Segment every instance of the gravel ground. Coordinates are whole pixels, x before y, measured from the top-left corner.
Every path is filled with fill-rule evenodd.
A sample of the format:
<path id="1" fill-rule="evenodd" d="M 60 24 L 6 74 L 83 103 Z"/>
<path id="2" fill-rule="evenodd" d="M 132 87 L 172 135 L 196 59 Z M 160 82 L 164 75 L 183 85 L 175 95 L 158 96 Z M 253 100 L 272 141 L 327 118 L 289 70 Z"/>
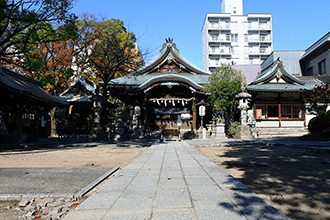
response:
<path id="1" fill-rule="evenodd" d="M 64 188 L 68 183 L 73 184 L 79 180 L 74 180 L 76 172 L 85 174 L 89 170 L 100 170 L 99 174 L 88 180 L 88 183 L 97 178 L 112 167 L 117 167 L 124 168 L 139 155 L 146 150 L 151 143 L 143 143 L 101 144 L 91 144 L 61 145 L 51 146 L 47 145 L 43 146 L 28 146 L 26 147 L 16 146 L 1 148 L 0 155 L 0 177 L 8 176 L 11 180 L 12 185 L 9 187 L 10 182 L 5 181 L 9 190 L 2 190 L 4 194 L 12 193 L 13 194 L 24 193 L 24 190 L 31 194 L 46 193 L 54 193 L 63 190 L 62 194 L 68 193 Z M 28 205 L 20 206 L 22 199 L 11 200 L 0 196 L 0 219 L 9 220 L 23 219 L 36 220 L 44 219 L 47 220 L 62 218 L 68 212 L 75 209 L 76 205 L 80 203 L 102 186 L 107 180 L 119 172 L 117 171 L 81 199 L 62 197 L 37 197 L 29 198 Z M 55 189 L 52 184 L 47 185 L 43 184 L 41 188 L 35 187 L 40 183 L 50 180 L 54 180 L 59 178 L 63 179 L 63 170 L 67 172 L 66 179 L 57 183 Z M 23 180 L 27 178 L 32 178 L 37 175 L 40 179 L 39 183 L 25 184 Z M 86 186 L 86 184 L 76 184 L 70 189 L 71 194 Z M 7 171 L 15 170 L 17 179 Z M 15 190 L 15 186 L 20 188 Z M 22 189 L 22 180 L 24 187 Z M 22 178 L 18 178 L 21 174 Z M 46 177 L 49 173 L 49 178 Z"/>

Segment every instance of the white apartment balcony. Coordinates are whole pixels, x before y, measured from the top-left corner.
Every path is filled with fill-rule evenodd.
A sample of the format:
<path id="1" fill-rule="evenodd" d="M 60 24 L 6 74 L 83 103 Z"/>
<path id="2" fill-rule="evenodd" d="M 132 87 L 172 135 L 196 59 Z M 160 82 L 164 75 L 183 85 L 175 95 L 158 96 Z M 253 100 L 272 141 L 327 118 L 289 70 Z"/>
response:
<path id="1" fill-rule="evenodd" d="M 208 41 L 211 42 L 222 42 L 229 43 L 231 42 L 231 38 L 229 34 L 228 36 L 215 36 L 217 37 L 213 36 L 208 38 Z"/>
<path id="2" fill-rule="evenodd" d="M 233 53 L 232 48 L 220 48 L 220 54 L 223 55 L 231 55 Z"/>
<path id="3" fill-rule="evenodd" d="M 254 37 L 249 37 L 248 40 L 248 42 L 271 42 L 271 37 L 269 36 L 252 36 Z"/>
<path id="4" fill-rule="evenodd" d="M 270 48 L 255 48 L 251 49 L 250 47 L 249 54 L 252 55 L 261 55 L 270 54 L 271 52 Z"/>
<path id="5" fill-rule="evenodd" d="M 209 67 L 216 67 L 221 66 L 221 62 L 219 61 L 210 61 L 209 63 Z"/>
<path id="6" fill-rule="evenodd" d="M 231 55 L 233 52 L 232 48 L 228 47 L 221 48 L 215 47 L 211 48 L 209 48 L 209 54 L 216 54 L 227 55 Z"/>
<path id="7" fill-rule="evenodd" d="M 256 24 L 249 24 L 249 30 L 271 30 L 271 25 L 269 24 L 264 25 Z"/>
<path id="8" fill-rule="evenodd" d="M 216 47 L 212 47 L 214 48 L 209 48 L 208 52 L 210 53 L 208 54 L 219 54 L 220 52 L 220 48 Z"/>
<path id="9" fill-rule="evenodd" d="M 208 29 L 223 30 L 230 30 L 231 26 L 230 23 L 221 22 L 219 23 L 209 23 L 208 28 Z"/>
<path id="10" fill-rule="evenodd" d="M 209 42 L 220 42 L 221 40 L 219 39 L 222 39 L 218 36 L 213 36 L 208 38 Z"/>
<path id="11" fill-rule="evenodd" d="M 271 37 L 269 36 L 262 36 L 262 34 L 259 38 L 260 42 L 272 42 Z"/>

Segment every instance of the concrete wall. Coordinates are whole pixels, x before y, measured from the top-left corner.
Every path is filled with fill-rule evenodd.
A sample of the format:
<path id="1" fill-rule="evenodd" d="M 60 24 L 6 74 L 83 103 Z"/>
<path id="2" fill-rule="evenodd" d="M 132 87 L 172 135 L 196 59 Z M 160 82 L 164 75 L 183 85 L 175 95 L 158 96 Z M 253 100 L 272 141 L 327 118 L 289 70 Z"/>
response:
<path id="1" fill-rule="evenodd" d="M 302 76 L 302 72 L 300 66 L 299 60 L 305 52 L 306 51 L 273 51 L 270 55 L 261 65 L 261 69 L 263 70 L 270 66 L 273 62 L 279 58 L 283 63 L 284 67 L 285 70 L 289 73 L 295 76 Z"/>
<path id="2" fill-rule="evenodd" d="M 233 65 L 232 67 L 237 70 L 242 71 L 246 78 L 248 84 L 253 81 L 254 81 L 261 69 L 261 66 L 259 65 Z"/>

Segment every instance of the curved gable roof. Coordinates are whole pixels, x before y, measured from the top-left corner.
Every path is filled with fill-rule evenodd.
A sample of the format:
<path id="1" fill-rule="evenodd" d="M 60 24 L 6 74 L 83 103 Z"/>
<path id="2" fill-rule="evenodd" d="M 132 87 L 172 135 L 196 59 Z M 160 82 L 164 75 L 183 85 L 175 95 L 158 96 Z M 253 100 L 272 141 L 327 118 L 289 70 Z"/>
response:
<path id="1" fill-rule="evenodd" d="M 317 86 L 321 84 L 321 81 L 312 77 L 296 77 L 292 75 L 285 70 L 283 66 L 283 62 L 278 59 L 268 68 L 261 72 L 257 78 L 247 86 L 247 91 L 263 91 L 282 92 L 280 91 L 289 92 L 295 92 L 299 91 L 310 90 Z"/>
<path id="2" fill-rule="evenodd" d="M 168 38 L 164 44 L 159 54 L 152 59 L 149 63 L 142 67 L 140 69 L 130 75 L 139 75 L 151 73 L 152 71 L 157 69 L 159 66 L 167 61 L 171 61 L 170 62 L 174 59 L 180 66 L 183 69 L 188 73 L 202 75 L 210 75 L 210 74 L 200 69 L 183 56 L 182 55 L 176 47 L 176 44 L 172 43 L 173 39 Z"/>
<path id="3" fill-rule="evenodd" d="M 292 84 L 304 85 L 305 83 L 292 75 L 285 70 L 283 66 L 283 62 L 278 59 L 267 69 L 262 72 L 254 81 L 249 84 L 251 85 L 264 84 L 269 83 L 275 79 L 276 79 L 277 82 Z"/>
<path id="4" fill-rule="evenodd" d="M 59 96 L 63 97 L 67 95 L 77 84 L 81 84 L 87 91 L 93 94 L 95 94 L 96 85 L 91 82 L 84 77 L 81 76 L 77 76 L 79 77 L 76 77 L 73 83 L 71 84 L 69 88 L 59 95 Z"/>
<path id="5" fill-rule="evenodd" d="M 201 70 L 180 54 L 175 44 L 171 43 L 173 39 L 168 38 L 166 42 L 158 55 L 152 59 L 149 63 L 142 67 L 137 71 L 133 73 L 126 76 L 115 79 L 110 81 L 110 87 L 124 87 L 130 90 L 139 90 L 145 87 L 145 85 L 150 85 L 155 82 L 173 82 L 177 81 L 184 82 L 190 85 L 194 88 L 200 90 L 202 86 L 208 83 L 208 79 L 211 74 Z"/>

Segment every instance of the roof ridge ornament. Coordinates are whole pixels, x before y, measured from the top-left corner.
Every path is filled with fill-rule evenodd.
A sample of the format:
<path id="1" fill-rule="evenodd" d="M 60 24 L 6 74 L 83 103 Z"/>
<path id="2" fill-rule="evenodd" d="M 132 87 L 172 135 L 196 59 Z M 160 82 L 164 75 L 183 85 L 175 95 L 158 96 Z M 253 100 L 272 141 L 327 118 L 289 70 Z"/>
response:
<path id="1" fill-rule="evenodd" d="M 173 42 L 173 38 L 168 37 L 167 39 L 166 37 L 166 43 L 163 44 L 163 49 L 162 47 L 161 51 L 165 49 L 166 47 L 170 48 L 174 48 L 175 50 L 180 51 L 176 48 L 176 44 L 174 43 Z"/>
<path id="2" fill-rule="evenodd" d="M 169 36 L 169 38 L 166 38 L 166 42 L 168 46 L 172 45 L 173 43 L 173 37 L 172 40 Z"/>

